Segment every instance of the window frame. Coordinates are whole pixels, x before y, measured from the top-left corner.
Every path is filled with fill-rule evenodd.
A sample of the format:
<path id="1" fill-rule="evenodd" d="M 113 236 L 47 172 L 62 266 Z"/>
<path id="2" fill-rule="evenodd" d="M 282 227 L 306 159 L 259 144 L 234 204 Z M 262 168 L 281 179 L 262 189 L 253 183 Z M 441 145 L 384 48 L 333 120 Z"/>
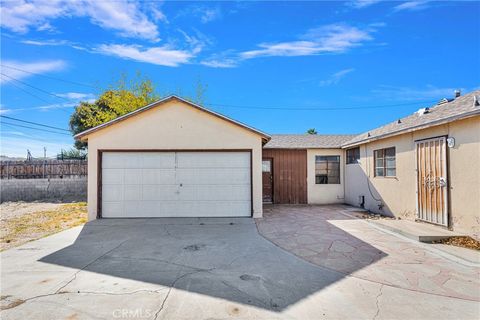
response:
<path id="1" fill-rule="evenodd" d="M 360 147 L 355 147 L 353 148 L 347 149 L 345 154 L 346 158 L 346 165 L 355 164 L 359 164 L 360 162 Z M 353 156 L 349 155 L 349 151 L 354 153 Z M 353 158 L 353 161 L 350 160 Z"/>
<path id="2" fill-rule="evenodd" d="M 341 156 L 339 155 L 315 155 L 314 165 L 314 184 L 317 185 L 328 185 L 332 184 L 337 185 L 341 185 Z M 334 169 L 329 169 L 329 163 L 337 163 L 338 165 L 338 175 L 329 175 L 329 171 L 332 170 L 336 170 Z M 321 162 L 316 160 L 323 157 L 326 158 L 324 161 L 326 164 L 326 168 L 324 169 L 317 169 L 317 163 Z M 326 182 L 319 182 L 319 180 L 317 180 L 317 170 L 325 170 L 327 174 L 323 175 L 319 175 L 321 179 L 325 179 L 326 177 Z M 338 177 L 338 178 L 337 182 L 329 182 L 329 177 Z M 335 161 L 331 160 L 328 160 L 328 158 L 334 157 L 338 160 Z"/>
<path id="3" fill-rule="evenodd" d="M 374 161 L 373 165 L 374 169 L 374 177 L 389 178 L 396 178 L 396 147 L 396 146 L 379 149 L 374 150 Z M 392 160 L 393 157 L 393 162 L 394 166 L 387 166 L 387 160 Z M 394 174 L 389 176 L 388 172 L 389 170 L 393 170 Z M 377 165 L 378 160 L 381 160 L 381 166 Z M 380 174 L 377 170 L 380 170 L 384 173 Z M 393 156 L 390 154 L 392 150 L 393 150 Z"/>

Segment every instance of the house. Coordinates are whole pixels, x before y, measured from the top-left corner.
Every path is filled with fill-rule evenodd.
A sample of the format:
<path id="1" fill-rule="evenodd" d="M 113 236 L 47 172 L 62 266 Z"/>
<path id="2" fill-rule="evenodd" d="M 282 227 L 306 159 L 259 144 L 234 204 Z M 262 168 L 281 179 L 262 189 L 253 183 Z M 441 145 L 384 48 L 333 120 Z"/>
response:
<path id="1" fill-rule="evenodd" d="M 89 143 L 89 218 L 106 217 L 204 217 L 245 216 L 262 217 L 262 203 L 309 204 L 345 203 L 365 208 L 374 212 L 415 220 L 419 220 L 472 233 L 480 232 L 480 90 L 462 96 L 458 95 L 453 99 L 442 99 L 436 106 L 422 109 L 411 115 L 360 135 L 270 135 L 178 97 L 172 96 L 74 136 Z"/>
<path id="2" fill-rule="evenodd" d="M 461 97 L 458 92 L 453 100 L 443 99 L 434 107 L 421 109 L 414 114 L 359 135 L 342 145 L 346 155 L 345 180 L 345 203 L 357 206 L 362 206 L 371 211 L 402 218 L 423 221 L 475 235 L 480 237 L 480 89 Z"/>

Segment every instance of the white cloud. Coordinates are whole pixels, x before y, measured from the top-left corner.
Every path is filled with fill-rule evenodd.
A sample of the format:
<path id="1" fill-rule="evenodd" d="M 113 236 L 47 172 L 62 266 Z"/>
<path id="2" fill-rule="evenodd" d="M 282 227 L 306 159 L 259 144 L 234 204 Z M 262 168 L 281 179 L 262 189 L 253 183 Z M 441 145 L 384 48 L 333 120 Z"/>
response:
<path id="1" fill-rule="evenodd" d="M 111 29 L 117 31 L 123 36 L 136 37 L 157 41 L 159 33 L 157 27 L 141 9 L 139 3 L 124 0 L 112 1 L 82 0 L 75 1 L 61 0 L 14 0 L 2 2 L 1 19 L 1 26 L 15 32 L 22 33 L 26 33 L 29 29 L 34 28 L 38 30 L 52 30 L 51 21 L 59 18 L 88 17 L 92 23 L 106 29 Z M 159 19 L 161 11 L 156 8 L 154 19 Z"/>
<path id="2" fill-rule="evenodd" d="M 425 9 L 429 6 L 429 2 L 431 1 L 408 1 L 403 3 L 402 3 L 394 7 L 394 11 L 402 11 L 404 10 L 413 11 Z"/>
<path id="3" fill-rule="evenodd" d="M 202 23 L 207 23 L 215 20 L 221 17 L 221 13 L 219 8 L 211 8 L 207 9 L 204 9 L 201 13 L 200 19 Z"/>
<path id="4" fill-rule="evenodd" d="M 347 4 L 355 8 L 359 8 L 359 9 L 367 7 L 380 2 L 383 0 L 355 0 Z"/>
<path id="5" fill-rule="evenodd" d="M 65 40 L 54 39 L 51 39 L 47 40 L 21 40 L 20 43 L 37 46 L 61 46 L 69 45 L 73 44 L 69 41 Z"/>
<path id="6" fill-rule="evenodd" d="M 208 59 L 200 62 L 202 65 L 214 68 L 233 68 L 238 66 L 238 61 L 234 59 L 228 59 L 218 60 L 212 59 Z"/>
<path id="7" fill-rule="evenodd" d="M 247 51 L 240 53 L 240 57 L 244 59 L 248 59 L 265 56 L 302 56 L 315 55 L 325 53 L 341 53 L 358 46 L 373 39 L 372 34 L 375 30 L 371 27 L 362 30 L 356 27 L 350 26 L 343 24 L 333 24 L 309 30 L 307 33 L 298 39 L 293 41 L 273 43 L 262 43 L 258 45 L 259 49 Z"/>
<path id="8" fill-rule="evenodd" d="M 66 68 L 67 65 L 65 61 L 61 60 L 38 61 L 34 62 L 22 62 L 10 60 L 2 60 L 2 72 L 11 77 L 17 79 L 21 79 L 33 76 L 34 73 L 40 74 L 57 71 L 60 71 Z M 2 75 L 0 83 L 6 83 L 14 80 Z M 29 72 L 29 73 L 21 71 L 21 70 L 25 70 Z"/>
<path id="9" fill-rule="evenodd" d="M 337 84 L 348 74 L 354 71 L 356 69 L 352 68 L 347 68 L 349 69 L 344 69 L 337 72 L 331 75 L 328 79 L 324 80 L 323 80 L 318 84 L 321 86 L 328 86 Z"/>
<path id="10" fill-rule="evenodd" d="M 467 91 L 463 88 L 445 87 L 441 88 L 431 85 L 427 85 L 426 87 L 422 88 L 403 87 L 382 85 L 380 88 L 371 91 L 374 95 L 390 100 L 412 101 L 431 100 L 433 101 L 442 99 L 443 98 L 453 98 L 454 94 L 454 91 L 459 89 L 464 92 Z"/>
<path id="11" fill-rule="evenodd" d="M 103 54 L 114 56 L 125 59 L 165 66 L 174 67 L 187 63 L 193 57 L 193 53 L 185 50 L 180 50 L 174 49 L 167 45 L 159 47 L 144 48 L 138 45 L 133 45 L 113 44 L 109 45 L 103 44 L 98 47 L 97 51 Z"/>
<path id="12" fill-rule="evenodd" d="M 199 18 L 202 24 L 203 23 L 208 23 L 218 19 L 222 17 L 222 13 L 219 7 L 210 7 L 204 6 L 192 5 L 180 11 L 177 15 L 177 17 L 188 16 L 194 16 Z"/>
<path id="13" fill-rule="evenodd" d="M 90 93 L 84 93 L 72 92 L 68 92 L 66 93 L 56 93 L 56 95 L 62 97 L 73 100 L 81 100 L 83 101 L 92 99 L 96 96 L 94 94 Z"/>

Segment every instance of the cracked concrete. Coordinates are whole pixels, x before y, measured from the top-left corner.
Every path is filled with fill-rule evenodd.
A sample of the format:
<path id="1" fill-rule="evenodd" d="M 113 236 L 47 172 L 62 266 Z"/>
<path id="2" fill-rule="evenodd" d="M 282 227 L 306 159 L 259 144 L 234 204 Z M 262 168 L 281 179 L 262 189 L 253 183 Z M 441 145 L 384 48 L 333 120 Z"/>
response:
<path id="1" fill-rule="evenodd" d="M 407 271 L 410 286 L 430 288 L 442 283 L 450 287 L 461 286 L 466 281 L 471 281 L 472 286 L 464 295 L 472 296 L 474 280 L 469 270 L 448 270 L 442 257 L 433 258 L 415 246 L 406 248 L 404 244 L 392 244 L 403 255 L 395 257 L 389 243 L 375 244 L 366 238 L 380 231 L 358 230 L 353 226 L 335 223 L 335 227 L 314 219 L 304 223 L 283 224 L 279 231 L 270 228 L 266 223 L 283 222 L 280 215 L 259 221 L 259 231 L 271 230 L 270 237 L 277 232 L 285 235 L 281 240 L 282 245 L 296 251 L 289 252 L 260 236 L 253 219 L 163 219 L 99 220 L 1 253 L 2 319 L 110 319 L 114 318 L 157 319 L 364 319 L 475 319 L 479 317 L 478 300 L 466 299 L 462 296 L 440 295 L 397 285 L 395 276 L 389 274 L 399 274 L 398 282 Z M 429 273 L 411 267 L 410 263 L 423 263 L 424 259 L 434 260 L 437 267 Z M 336 242 L 329 254 L 321 255 L 332 245 L 316 238 L 311 239 L 311 232 L 323 231 L 323 236 Z M 301 244 L 310 248 L 306 250 L 291 245 L 289 232 L 302 236 Z M 373 267 L 371 278 L 357 276 L 359 271 Z M 303 255 L 312 257 L 310 263 L 298 257 Z M 391 269 L 390 255 L 396 263 L 395 269 Z M 408 254 L 414 255 L 413 259 L 403 259 Z"/>

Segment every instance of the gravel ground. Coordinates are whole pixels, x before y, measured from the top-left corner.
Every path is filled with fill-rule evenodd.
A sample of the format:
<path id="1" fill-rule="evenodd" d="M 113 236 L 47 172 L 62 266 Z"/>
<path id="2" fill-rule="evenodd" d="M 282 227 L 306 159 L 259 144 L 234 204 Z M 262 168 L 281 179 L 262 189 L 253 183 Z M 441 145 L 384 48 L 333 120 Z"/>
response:
<path id="1" fill-rule="evenodd" d="M 2 221 L 8 220 L 28 214 L 43 211 L 55 210 L 56 209 L 63 205 L 63 203 L 43 202 L 5 202 L 0 204 L 0 215 Z"/>
<path id="2" fill-rule="evenodd" d="M 29 241 L 35 240 L 54 233 L 85 223 L 87 220 L 87 210 L 85 202 L 66 203 L 56 202 L 7 202 L 0 205 L 0 214 L 1 218 L 0 231 L 0 251 L 6 250 Z"/>

